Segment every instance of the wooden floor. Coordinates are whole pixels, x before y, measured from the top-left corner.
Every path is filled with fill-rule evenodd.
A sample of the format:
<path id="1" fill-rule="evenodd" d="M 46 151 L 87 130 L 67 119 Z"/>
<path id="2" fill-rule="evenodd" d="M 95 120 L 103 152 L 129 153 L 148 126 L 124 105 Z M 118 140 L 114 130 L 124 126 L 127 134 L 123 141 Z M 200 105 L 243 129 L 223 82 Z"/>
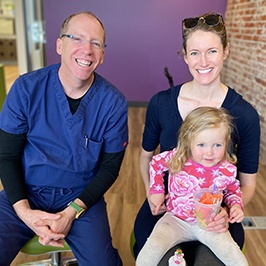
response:
<path id="1" fill-rule="evenodd" d="M 134 261 L 130 249 L 130 236 L 136 215 L 145 197 L 144 189 L 138 167 L 142 133 L 144 125 L 145 108 L 137 107 L 138 108 L 129 107 L 129 136 L 130 140 L 121 169 L 119 178 L 106 195 L 107 206 L 114 246 L 118 249 L 123 261 L 124 266 L 134 266 Z M 250 266 L 266 266 L 266 257 L 265 253 L 266 249 L 266 230 L 251 230 L 245 230 L 246 238 L 245 242 L 246 250 L 246 255 L 249 262 Z M 245 212 L 246 216 L 266 216 L 266 165 L 260 165 L 257 181 L 257 191 L 251 203 L 246 207 Z M 41 258 L 19 254 L 11 266 L 18 265 L 23 262 L 36 260 Z M 5 73 L 7 77 L 13 76 L 16 70 L 11 66 L 5 68 Z M 7 80 L 7 84 L 12 84 L 13 80 Z M 8 72 L 12 71 L 12 75 Z M 14 78 L 18 75 L 16 74 Z"/>
<path id="2" fill-rule="evenodd" d="M 15 65 L 7 65 L 9 66 L 4 66 L 4 73 L 5 79 L 6 91 L 8 92 L 15 79 L 17 78 L 19 74 L 18 73 L 18 67 Z"/>

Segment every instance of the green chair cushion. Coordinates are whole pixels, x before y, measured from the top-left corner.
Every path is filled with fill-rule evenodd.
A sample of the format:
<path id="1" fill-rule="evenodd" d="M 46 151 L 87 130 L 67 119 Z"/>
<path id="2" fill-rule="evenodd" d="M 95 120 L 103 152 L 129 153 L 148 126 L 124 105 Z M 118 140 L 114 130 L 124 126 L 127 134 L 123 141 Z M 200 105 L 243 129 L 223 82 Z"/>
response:
<path id="1" fill-rule="evenodd" d="M 5 82 L 4 71 L 4 67 L 1 63 L 0 66 L 0 112 L 2 108 L 2 106 L 6 97 L 6 91 Z"/>
<path id="2" fill-rule="evenodd" d="M 41 245 L 38 240 L 38 236 L 36 234 L 33 238 L 28 241 L 20 251 L 26 254 L 31 255 L 39 255 L 47 253 L 49 253 L 57 251 L 57 252 L 64 251 L 71 251 L 70 247 L 69 246 L 65 241 L 65 243 L 63 248 L 59 247 L 45 246 Z"/>
<path id="3" fill-rule="evenodd" d="M 131 253 L 134 259 L 135 259 L 134 250 L 134 246 L 136 241 L 134 233 L 134 230 L 132 230 L 130 237 L 130 247 Z"/>

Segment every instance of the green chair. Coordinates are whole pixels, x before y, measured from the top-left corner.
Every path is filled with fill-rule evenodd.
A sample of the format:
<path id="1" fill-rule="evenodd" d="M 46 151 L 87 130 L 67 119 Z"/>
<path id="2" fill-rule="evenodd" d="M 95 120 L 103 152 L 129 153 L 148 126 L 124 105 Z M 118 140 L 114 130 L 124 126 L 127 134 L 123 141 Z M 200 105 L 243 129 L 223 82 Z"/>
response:
<path id="1" fill-rule="evenodd" d="M 0 111 L 1 111 L 3 103 L 5 99 L 6 95 L 6 87 L 5 82 L 4 71 L 4 67 L 1 63 L 0 66 Z"/>
<path id="2" fill-rule="evenodd" d="M 134 244 L 135 246 L 136 241 L 134 233 L 134 230 L 132 230 L 130 237 L 130 247 L 131 253 L 134 259 L 135 259 L 134 248 Z"/>
<path id="3" fill-rule="evenodd" d="M 68 258 L 64 260 L 61 260 L 61 252 L 67 252 L 65 251 L 71 252 L 71 250 L 69 246 L 65 241 L 65 243 L 63 248 L 58 247 L 46 246 L 41 245 L 38 240 L 38 236 L 36 234 L 33 238 L 28 241 L 20 251 L 25 254 L 30 255 L 40 255 L 49 254 L 49 259 L 35 262 L 30 262 L 22 264 L 23 266 L 30 265 L 54 266 L 65 265 L 78 265 L 75 258 Z"/>

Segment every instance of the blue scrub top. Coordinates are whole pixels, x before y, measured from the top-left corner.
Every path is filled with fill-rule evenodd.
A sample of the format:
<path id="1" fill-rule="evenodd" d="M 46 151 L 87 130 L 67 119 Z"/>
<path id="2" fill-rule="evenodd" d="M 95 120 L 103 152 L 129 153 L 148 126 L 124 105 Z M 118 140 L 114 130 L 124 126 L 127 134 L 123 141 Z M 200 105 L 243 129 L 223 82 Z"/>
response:
<path id="1" fill-rule="evenodd" d="M 27 185 L 70 188 L 81 188 L 86 186 L 95 175 L 98 169 L 98 161 L 101 152 L 114 153 L 124 150 L 128 141 L 127 116 L 127 102 L 124 96 L 112 84 L 96 73 L 93 84 L 81 101 L 77 111 L 72 116 L 67 99 L 58 76 L 59 63 L 21 76 L 16 80 L 8 94 L 0 115 L 0 128 L 4 131 L 14 134 L 26 134 L 27 138 L 23 158 L 23 166 Z"/>

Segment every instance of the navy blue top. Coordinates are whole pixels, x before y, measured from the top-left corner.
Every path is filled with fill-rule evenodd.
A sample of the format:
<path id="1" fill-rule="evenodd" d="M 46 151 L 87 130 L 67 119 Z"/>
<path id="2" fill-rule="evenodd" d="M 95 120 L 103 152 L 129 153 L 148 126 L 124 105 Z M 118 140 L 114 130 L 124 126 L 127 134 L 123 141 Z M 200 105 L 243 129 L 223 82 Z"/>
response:
<path id="1" fill-rule="evenodd" d="M 175 148 L 177 144 L 177 135 L 183 120 L 180 115 L 177 100 L 182 84 L 160 92 L 153 96 L 149 103 L 146 114 L 146 120 L 142 143 L 143 149 L 147 151 L 154 151 L 160 144 L 160 152 L 161 152 Z M 236 153 L 238 160 L 238 171 L 251 174 L 257 172 L 259 159 L 260 135 L 260 131 L 259 116 L 256 110 L 239 94 L 234 90 L 228 87 L 228 92 L 224 101 L 222 107 L 228 110 L 230 114 L 234 117 L 235 131 L 232 137 L 233 147 L 237 147 L 237 151 Z"/>

